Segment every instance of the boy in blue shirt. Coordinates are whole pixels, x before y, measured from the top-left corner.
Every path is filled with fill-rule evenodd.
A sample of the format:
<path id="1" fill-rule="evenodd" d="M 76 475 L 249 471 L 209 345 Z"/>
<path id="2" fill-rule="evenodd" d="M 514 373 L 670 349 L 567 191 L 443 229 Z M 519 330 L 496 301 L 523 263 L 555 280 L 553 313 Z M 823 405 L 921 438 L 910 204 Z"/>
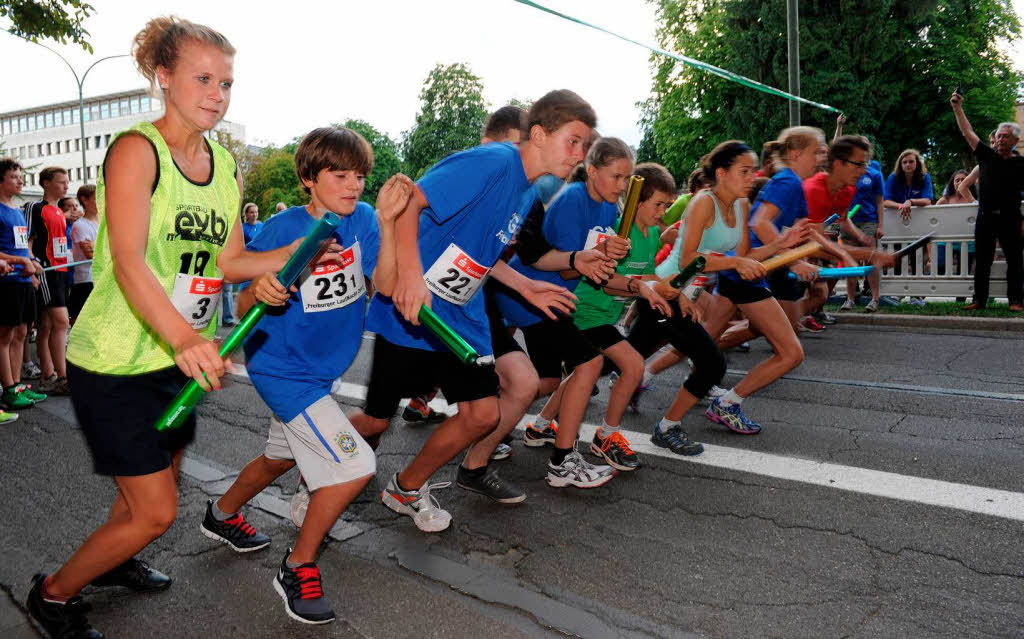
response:
<path id="1" fill-rule="evenodd" d="M 458 404 L 458 413 L 439 424 L 412 463 L 391 478 L 381 495 L 383 503 L 396 512 L 410 516 L 419 529 L 432 532 L 447 529 L 452 518 L 430 495 L 429 477 L 474 442 L 490 433 L 499 422 L 498 378 L 493 365 L 491 336 L 483 295 L 477 293 L 487 274 L 518 292 L 537 308 L 571 310 L 572 295 L 564 287 L 526 279 L 498 258 L 515 237 L 536 196 L 529 183 L 548 172 L 563 178 L 580 161 L 597 120 L 592 107 L 576 94 L 563 90 L 548 93 L 530 107 L 521 144 L 493 143 L 458 152 L 440 161 L 418 182 L 406 211 L 396 224 L 399 275 L 395 287 L 380 286 L 368 313 L 367 328 L 377 334 L 364 414 L 352 418 L 364 437 L 384 432 L 402 397 L 418 395 L 439 384 L 448 402 Z M 475 366 L 462 363 L 438 340 L 418 323 L 418 312 L 425 302 L 489 363 Z"/>
<path id="2" fill-rule="evenodd" d="M 360 346 L 366 305 L 366 277 L 371 276 L 376 285 L 392 286 L 396 273 L 394 246 L 394 221 L 405 208 L 414 184 L 403 175 L 395 175 L 385 184 L 377 198 L 377 211 L 359 199 L 373 161 L 372 148 L 359 134 L 348 129 L 329 127 L 314 130 L 303 139 L 296 152 L 296 171 L 312 202 L 305 206 L 292 207 L 273 217 L 247 247 L 251 250 L 267 251 L 290 245 L 294 247 L 328 210 L 342 217 L 328 253 L 332 258 L 306 271 L 290 292 L 280 285 L 274 273 L 264 273 L 239 295 L 239 311 L 246 311 L 258 300 L 274 305 L 245 342 L 247 370 L 254 387 L 273 412 L 266 451 L 245 467 L 234 483 L 216 503 L 210 499 L 201 530 L 206 536 L 224 543 L 240 553 L 266 548 L 271 538 L 257 532 L 240 514 L 241 507 L 296 464 L 312 493 L 294 550 L 288 549 L 273 583 L 290 617 L 306 624 L 325 624 L 336 618 L 324 598 L 316 554 L 326 534 L 375 473 L 375 455 L 329 394 L 333 382 L 348 369 Z"/>

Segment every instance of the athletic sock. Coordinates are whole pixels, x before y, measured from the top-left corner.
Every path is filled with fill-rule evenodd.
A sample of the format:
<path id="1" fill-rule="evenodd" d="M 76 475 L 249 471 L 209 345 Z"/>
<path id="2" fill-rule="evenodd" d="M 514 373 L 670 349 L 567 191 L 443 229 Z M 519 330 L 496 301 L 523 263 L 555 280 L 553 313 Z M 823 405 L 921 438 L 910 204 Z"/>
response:
<path id="1" fill-rule="evenodd" d="M 470 478 L 476 479 L 481 478 L 485 475 L 487 469 L 487 465 L 482 466 L 482 467 L 474 469 L 470 469 L 463 466 L 460 467 L 462 473 Z"/>
<path id="2" fill-rule="evenodd" d="M 616 433 L 619 433 L 621 429 L 621 426 L 609 426 L 605 420 L 602 424 L 597 434 L 603 439 Z"/>
<path id="3" fill-rule="evenodd" d="M 670 420 L 666 417 L 661 419 L 658 425 L 658 428 L 661 433 L 666 433 L 673 428 L 679 426 L 681 422 L 678 420 L 674 421 Z"/>
<path id="4" fill-rule="evenodd" d="M 551 458 L 551 463 L 556 466 L 560 466 L 568 455 L 573 452 L 573 447 L 565 448 L 559 448 L 556 446 L 553 451 Z"/>
<path id="5" fill-rule="evenodd" d="M 727 394 L 722 397 L 720 401 L 722 404 L 728 406 L 733 405 L 737 405 L 741 404 L 744 398 L 738 395 L 733 387 L 733 389 L 728 390 Z"/>
<path id="6" fill-rule="evenodd" d="M 63 597 L 49 593 L 47 586 L 54 576 L 52 575 L 45 578 L 41 586 L 41 591 L 40 593 L 44 601 L 48 603 L 53 603 L 62 605 L 67 603 L 70 597 Z"/>
<path id="7" fill-rule="evenodd" d="M 649 368 L 645 368 L 643 377 L 641 382 L 641 386 L 649 386 L 653 381 L 655 374 L 651 372 Z"/>
<path id="8" fill-rule="evenodd" d="M 552 420 L 546 419 L 539 415 L 535 419 L 533 423 L 534 428 L 538 430 L 543 430 L 550 425 Z"/>
<path id="9" fill-rule="evenodd" d="M 214 502 L 211 512 L 213 516 L 217 521 L 222 522 L 231 517 L 237 513 L 226 513 L 220 509 L 217 502 Z"/>

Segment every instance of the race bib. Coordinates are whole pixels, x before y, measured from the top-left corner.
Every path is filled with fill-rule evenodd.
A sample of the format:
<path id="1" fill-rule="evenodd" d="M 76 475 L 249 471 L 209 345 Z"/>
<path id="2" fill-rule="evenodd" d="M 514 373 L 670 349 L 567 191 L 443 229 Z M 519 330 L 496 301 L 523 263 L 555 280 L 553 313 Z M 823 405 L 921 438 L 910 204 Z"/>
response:
<path id="1" fill-rule="evenodd" d="M 310 313 L 327 311 L 344 307 L 364 296 L 366 292 L 365 280 L 362 267 L 360 246 L 358 242 L 340 253 L 340 261 L 316 265 L 303 280 L 300 290 L 304 313 Z"/>
<path id="2" fill-rule="evenodd" d="M 27 226 L 13 226 L 14 240 L 14 247 L 20 249 L 28 249 L 28 237 Z"/>
<path id="3" fill-rule="evenodd" d="M 54 237 L 52 240 L 52 247 L 53 257 L 56 259 L 67 258 L 68 254 L 67 239 L 65 235 L 60 237 Z"/>
<path id="4" fill-rule="evenodd" d="M 219 305 L 223 282 L 222 278 L 209 278 L 177 273 L 171 299 L 175 308 L 194 329 L 204 329 L 210 322 Z"/>
<path id="5" fill-rule="evenodd" d="M 461 306 L 468 302 L 480 287 L 490 269 L 476 262 L 467 254 L 455 244 L 451 243 L 448 247 L 427 271 L 424 275 L 424 279 L 428 287 L 432 292 L 448 302 Z"/>
<path id="6" fill-rule="evenodd" d="M 587 250 L 595 248 L 597 245 L 613 235 L 613 233 L 596 229 L 591 229 L 588 233 L 585 244 L 582 250 Z"/>

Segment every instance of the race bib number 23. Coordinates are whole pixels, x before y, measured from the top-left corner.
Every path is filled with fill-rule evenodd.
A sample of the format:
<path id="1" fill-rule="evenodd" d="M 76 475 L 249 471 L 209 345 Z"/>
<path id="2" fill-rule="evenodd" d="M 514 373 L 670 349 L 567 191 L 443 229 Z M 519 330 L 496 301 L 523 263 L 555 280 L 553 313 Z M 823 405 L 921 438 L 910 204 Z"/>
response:
<path id="1" fill-rule="evenodd" d="M 321 312 L 344 307 L 366 295 L 366 288 L 362 265 L 360 244 L 356 242 L 350 247 L 340 253 L 340 262 L 330 262 L 316 265 L 302 283 L 300 290 L 304 313 Z"/>

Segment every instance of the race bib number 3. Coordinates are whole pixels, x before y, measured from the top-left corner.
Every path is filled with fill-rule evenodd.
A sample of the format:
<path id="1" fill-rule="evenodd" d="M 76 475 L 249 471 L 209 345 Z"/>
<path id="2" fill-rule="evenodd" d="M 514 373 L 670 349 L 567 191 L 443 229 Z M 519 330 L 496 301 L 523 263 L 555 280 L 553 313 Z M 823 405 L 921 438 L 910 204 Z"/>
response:
<path id="1" fill-rule="evenodd" d="M 13 226 L 14 238 L 14 247 L 20 249 L 28 249 L 28 237 L 27 226 Z"/>
<path id="2" fill-rule="evenodd" d="M 432 292 L 448 302 L 461 306 L 467 303 L 480 287 L 490 269 L 476 262 L 465 252 L 452 242 L 448 247 L 427 271 L 424 275 L 424 279 L 428 287 Z"/>
<path id="3" fill-rule="evenodd" d="M 193 328 L 200 329 L 205 328 L 210 322 L 219 305 L 223 282 L 221 278 L 209 278 L 179 273 L 177 273 L 171 299 L 172 303 L 176 309 Z"/>
<path id="4" fill-rule="evenodd" d="M 316 265 L 303 280 L 300 290 L 304 313 L 327 311 L 344 307 L 364 296 L 366 292 L 365 280 L 362 267 L 360 246 L 358 242 L 341 252 L 339 263 L 327 263 Z"/>

